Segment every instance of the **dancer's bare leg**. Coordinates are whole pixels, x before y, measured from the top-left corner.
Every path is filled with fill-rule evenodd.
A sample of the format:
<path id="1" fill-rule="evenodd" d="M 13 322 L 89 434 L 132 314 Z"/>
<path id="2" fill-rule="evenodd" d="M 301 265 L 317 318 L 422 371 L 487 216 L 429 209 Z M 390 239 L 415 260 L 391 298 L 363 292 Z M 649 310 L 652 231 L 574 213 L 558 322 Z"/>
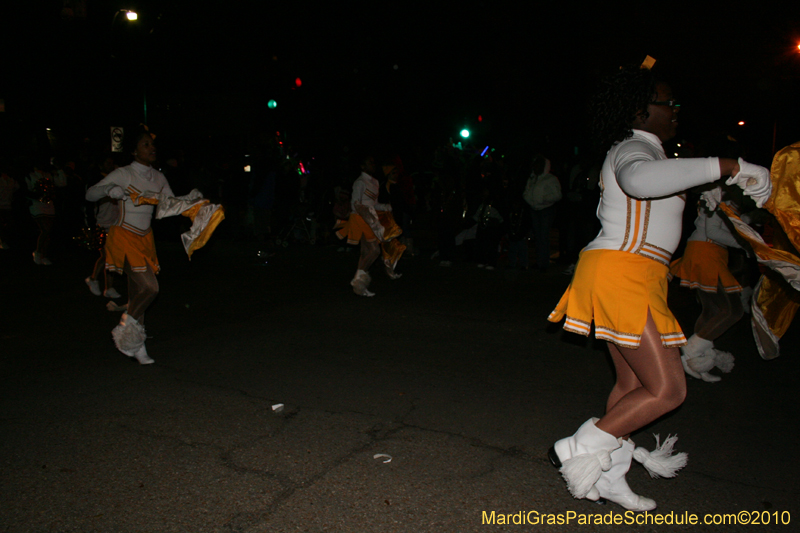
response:
<path id="1" fill-rule="evenodd" d="M 112 330 L 112 336 L 118 349 L 126 355 L 133 357 L 142 365 L 148 365 L 155 362 L 148 354 L 145 346 L 146 336 L 143 324 L 146 310 L 158 294 L 159 287 L 154 271 L 148 266 L 144 272 L 134 272 L 126 260 L 123 269 L 128 277 L 128 294 L 129 298 L 126 312 L 122 315 L 119 325 Z"/>
<path id="2" fill-rule="evenodd" d="M 365 237 L 362 236 L 360 243 L 360 255 L 358 263 L 358 270 L 368 271 L 374 262 L 380 255 L 380 245 L 378 241 L 368 242 Z"/>
<path id="3" fill-rule="evenodd" d="M 612 343 L 608 343 L 608 347 L 615 367 L 616 377 L 616 382 L 607 400 L 606 413 L 612 410 L 615 405 L 627 394 L 643 386 L 627 363 L 622 355 L 619 351 L 618 346 Z"/>
<path id="4" fill-rule="evenodd" d="M 625 348 L 609 343 L 609 348 L 616 370 L 617 382 L 607 402 L 607 413 L 595 424 L 598 428 L 616 437 L 624 437 L 639 429 L 681 405 L 686 397 L 686 382 L 678 348 L 663 348 L 660 335 L 648 310 L 647 323 L 638 349 Z"/>
<path id="5" fill-rule="evenodd" d="M 380 245 L 377 240 L 369 243 L 363 235 L 360 242 L 360 255 L 358 263 L 358 268 L 354 277 L 350 283 L 356 295 L 371 297 L 375 294 L 368 289 L 371 279 L 367 271 L 380 255 Z"/>
<path id="6" fill-rule="evenodd" d="M 105 250 L 104 248 L 100 250 L 100 256 L 95 263 L 92 274 L 90 277 L 93 280 L 97 280 L 101 274 L 105 271 Z"/>
<path id="7" fill-rule="evenodd" d="M 743 307 L 739 293 L 726 293 L 720 281 L 716 293 L 711 293 L 700 291 L 697 294 L 702 306 L 702 312 L 695 324 L 694 334 L 704 339 L 712 341 L 718 338 L 726 331 L 740 320 L 744 313 Z"/>
<path id="8" fill-rule="evenodd" d="M 104 276 L 105 284 L 104 286 L 106 291 L 108 291 L 114 288 L 114 280 L 116 275 L 111 272 L 112 271 L 105 270 L 104 272 Z"/>
<path id="9" fill-rule="evenodd" d="M 100 256 L 95 265 L 93 273 L 91 277 L 93 280 L 97 280 L 102 271 L 104 278 L 104 287 L 106 291 L 113 289 L 115 274 L 105 268 L 106 255 L 105 248 L 100 249 Z"/>
<path id="10" fill-rule="evenodd" d="M 133 318 L 141 324 L 143 324 L 145 311 L 156 297 L 159 290 L 158 282 L 155 274 L 149 266 L 145 272 L 133 272 L 126 260 L 124 270 L 128 277 L 128 301 L 127 314 Z"/>

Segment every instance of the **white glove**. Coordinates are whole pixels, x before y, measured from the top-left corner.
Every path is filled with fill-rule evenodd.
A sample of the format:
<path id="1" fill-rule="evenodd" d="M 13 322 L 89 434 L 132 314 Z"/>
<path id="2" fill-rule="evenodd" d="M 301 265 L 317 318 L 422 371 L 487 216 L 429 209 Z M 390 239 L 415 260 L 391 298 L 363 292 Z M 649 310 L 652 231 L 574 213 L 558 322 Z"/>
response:
<path id="1" fill-rule="evenodd" d="M 126 198 L 127 194 L 125 190 L 121 187 L 117 185 L 113 185 L 107 192 L 107 196 L 113 199 L 121 200 Z"/>
<path id="2" fill-rule="evenodd" d="M 743 189 L 744 194 L 751 197 L 759 208 L 763 206 L 769 198 L 772 191 L 772 187 L 769 170 L 760 166 L 748 163 L 739 158 L 738 162 L 740 167 L 740 172 L 736 175 L 729 178 L 726 182 L 727 185 L 736 185 Z"/>
<path id="3" fill-rule="evenodd" d="M 701 194 L 701 200 L 705 202 L 706 205 L 711 212 L 715 211 L 719 205 L 722 201 L 722 191 L 720 187 L 716 187 L 714 189 L 706 191 Z"/>

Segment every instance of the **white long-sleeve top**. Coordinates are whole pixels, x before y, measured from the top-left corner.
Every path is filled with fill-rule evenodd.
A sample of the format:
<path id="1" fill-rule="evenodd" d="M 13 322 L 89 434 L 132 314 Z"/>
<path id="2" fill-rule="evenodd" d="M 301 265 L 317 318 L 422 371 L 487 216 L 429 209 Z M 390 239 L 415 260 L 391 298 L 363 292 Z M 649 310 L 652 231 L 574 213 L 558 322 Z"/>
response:
<path id="1" fill-rule="evenodd" d="M 695 229 L 688 239 L 690 241 L 696 241 L 711 242 L 723 247 L 731 247 L 740 248 L 742 247 L 731 232 L 724 219 L 717 211 L 709 213 L 703 208 L 698 208 L 698 216 L 695 221 Z M 730 201 L 723 202 L 732 208 L 734 212 L 738 214 L 736 207 Z"/>
<path id="2" fill-rule="evenodd" d="M 602 166 L 600 179 L 601 197 L 597 212 L 602 228 L 599 234 L 585 249 L 601 249 L 618 250 L 645 256 L 667 265 L 680 240 L 685 197 L 679 193 L 695 186 L 713 182 L 721 177 L 718 158 L 668 159 L 657 135 L 634 129 L 632 137 L 614 145 L 609 152 Z"/>
<path id="3" fill-rule="evenodd" d="M 383 204 L 378 202 L 379 189 L 380 185 L 377 179 L 364 172 L 354 181 L 351 198 L 351 209 L 354 213 L 356 210 L 355 206 L 357 201 L 367 207 L 371 207 L 378 211 L 388 211 L 392 208 L 387 204 Z"/>
<path id="4" fill-rule="evenodd" d="M 108 192 L 115 186 L 123 188 L 130 196 L 131 192 L 136 196 L 144 192 L 151 192 L 160 193 L 170 196 L 174 195 L 164 175 L 153 168 L 134 161 L 131 165 L 116 169 L 86 191 L 86 200 L 95 201 L 108 196 Z M 150 230 L 152 216 L 155 206 L 151 205 L 135 205 L 131 197 L 127 196 L 124 200 L 117 201 L 120 211 L 118 219 L 112 224 L 121 227 L 139 235 L 146 235 Z"/>
<path id="5" fill-rule="evenodd" d="M 560 183 L 557 177 L 548 172 L 541 175 L 536 175 L 532 173 L 527 182 L 523 197 L 535 211 L 544 209 L 553 205 L 562 198 L 562 193 Z"/>

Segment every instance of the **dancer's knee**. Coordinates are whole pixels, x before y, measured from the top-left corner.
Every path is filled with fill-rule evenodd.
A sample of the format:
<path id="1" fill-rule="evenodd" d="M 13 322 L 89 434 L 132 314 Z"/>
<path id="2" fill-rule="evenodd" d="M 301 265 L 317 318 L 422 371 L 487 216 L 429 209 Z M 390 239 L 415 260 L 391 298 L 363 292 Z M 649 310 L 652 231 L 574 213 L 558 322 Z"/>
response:
<path id="1" fill-rule="evenodd" d="M 158 283 L 155 283 L 155 284 L 148 287 L 148 293 L 150 297 L 155 298 L 158 294 L 160 289 Z"/>
<path id="2" fill-rule="evenodd" d="M 687 390 L 685 377 L 681 375 L 680 378 L 672 380 L 668 383 L 665 383 L 663 388 L 659 392 L 658 397 L 661 404 L 663 405 L 664 413 L 670 412 L 680 406 L 685 401 L 687 394 Z"/>
<path id="3" fill-rule="evenodd" d="M 380 249 L 379 245 L 377 241 L 371 243 L 367 243 L 367 246 L 365 250 L 365 257 L 370 261 L 374 261 L 378 257 L 380 253 Z"/>
<path id="4" fill-rule="evenodd" d="M 157 279 L 153 279 L 145 283 L 141 284 L 139 288 L 139 292 L 143 300 L 151 301 L 153 299 L 158 295 L 159 291 L 159 285 Z"/>

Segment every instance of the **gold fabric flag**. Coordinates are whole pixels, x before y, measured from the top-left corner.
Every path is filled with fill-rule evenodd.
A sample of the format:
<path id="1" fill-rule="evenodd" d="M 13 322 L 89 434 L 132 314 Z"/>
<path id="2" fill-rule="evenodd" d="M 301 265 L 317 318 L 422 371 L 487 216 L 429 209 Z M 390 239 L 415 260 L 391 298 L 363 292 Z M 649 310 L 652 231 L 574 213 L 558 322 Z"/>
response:
<path id="1" fill-rule="evenodd" d="M 800 143 L 795 143 L 782 149 L 775 155 L 771 169 L 772 195 L 764 206 L 775 218 L 780 226 L 774 230 L 772 246 L 767 245 L 758 233 L 742 221 L 724 204 L 719 206 L 728 216 L 737 231 L 752 247 L 759 262 L 773 271 L 761 276 L 754 290 L 751 323 L 754 335 L 761 357 L 765 359 L 773 359 L 780 354 L 778 342 L 788 329 L 800 307 L 800 238 Z"/>
<path id="2" fill-rule="evenodd" d="M 181 235 L 181 239 L 186 252 L 190 260 L 193 252 L 205 246 L 218 225 L 225 218 L 223 206 L 216 204 L 211 204 L 209 200 L 203 198 L 202 194 L 197 189 L 193 189 L 188 195 L 177 197 L 172 197 L 157 193 L 146 191 L 136 196 L 130 195 L 136 205 L 150 204 L 156 206 L 156 220 L 171 216 L 182 215 L 191 219 L 193 224 L 189 230 Z"/>

